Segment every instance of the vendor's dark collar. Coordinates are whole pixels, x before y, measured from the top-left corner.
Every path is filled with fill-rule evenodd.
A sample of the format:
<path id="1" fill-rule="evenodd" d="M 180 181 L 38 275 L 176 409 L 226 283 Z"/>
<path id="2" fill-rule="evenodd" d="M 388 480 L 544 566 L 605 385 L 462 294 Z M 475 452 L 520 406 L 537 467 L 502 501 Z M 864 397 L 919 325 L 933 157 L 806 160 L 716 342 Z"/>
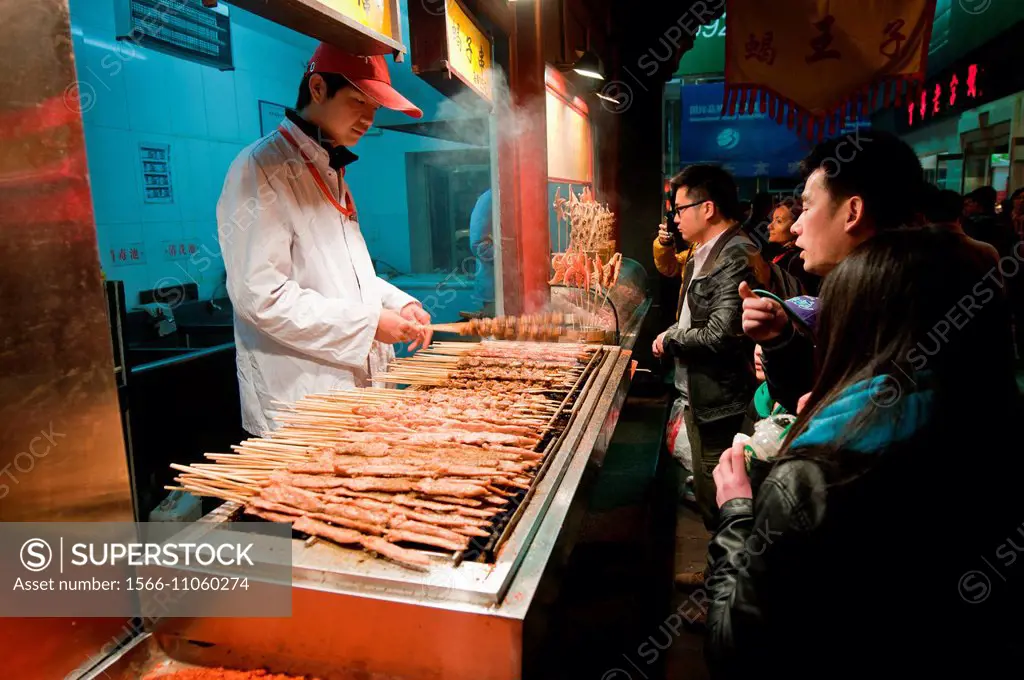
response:
<path id="1" fill-rule="evenodd" d="M 308 136 L 319 143 L 329 154 L 329 166 L 336 170 L 341 170 L 354 161 L 358 160 L 358 156 L 344 146 L 335 146 L 317 125 L 304 119 L 295 111 L 291 109 L 286 109 L 286 117 Z"/>

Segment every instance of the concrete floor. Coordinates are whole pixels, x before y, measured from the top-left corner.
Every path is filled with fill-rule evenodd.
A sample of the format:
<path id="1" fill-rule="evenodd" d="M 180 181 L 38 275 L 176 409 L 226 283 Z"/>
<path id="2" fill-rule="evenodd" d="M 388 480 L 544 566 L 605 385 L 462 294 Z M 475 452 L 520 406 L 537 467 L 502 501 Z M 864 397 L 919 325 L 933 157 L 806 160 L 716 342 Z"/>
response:
<path id="1" fill-rule="evenodd" d="M 579 540 L 570 557 L 543 631 L 544 650 L 527 675 L 532 680 L 702 680 L 708 676 L 702 656 L 703 634 L 677 626 L 673 614 L 681 605 L 686 612 L 696 611 L 686 602 L 688 594 L 675 590 L 672 577 L 678 569 L 702 569 L 708 536 L 696 512 L 678 504 L 679 466 L 664 454 L 662 440 L 668 401 L 662 398 L 631 397 L 626 403 L 604 464 L 595 482 Z"/>
<path id="2" fill-rule="evenodd" d="M 690 507 L 680 504 L 677 514 L 675 563 L 677 572 L 696 571 L 703 569 L 706 557 L 706 548 L 710 535 L 706 530 L 698 513 Z M 683 628 L 678 634 L 672 646 L 667 652 L 665 677 L 674 680 L 706 680 L 709 676 L 703 657 L 704 635 L 698 630 Z M 673 597 L 673 610 L 688 612 L 696 611 L 694 605 L 688 601 L 690 594 L 677 590 Z"/>

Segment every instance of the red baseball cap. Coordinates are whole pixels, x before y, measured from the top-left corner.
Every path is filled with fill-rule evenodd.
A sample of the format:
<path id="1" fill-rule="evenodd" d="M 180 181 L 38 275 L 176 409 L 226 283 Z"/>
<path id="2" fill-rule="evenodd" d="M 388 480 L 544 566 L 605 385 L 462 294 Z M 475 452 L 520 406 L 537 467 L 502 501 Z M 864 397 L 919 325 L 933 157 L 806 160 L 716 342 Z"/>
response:
<path id="1" fill-rule="evenodd" d="M 400 111 L 414 118 L 422 118 L 422 111 L 392 87 L 386 60 L 383 55 L 367 56 L 353 55 L 329 44 L 321 42 L 308 63 L 307 72 L 333 73 L 344 76 L 353 86 L 385 108 Z"/>

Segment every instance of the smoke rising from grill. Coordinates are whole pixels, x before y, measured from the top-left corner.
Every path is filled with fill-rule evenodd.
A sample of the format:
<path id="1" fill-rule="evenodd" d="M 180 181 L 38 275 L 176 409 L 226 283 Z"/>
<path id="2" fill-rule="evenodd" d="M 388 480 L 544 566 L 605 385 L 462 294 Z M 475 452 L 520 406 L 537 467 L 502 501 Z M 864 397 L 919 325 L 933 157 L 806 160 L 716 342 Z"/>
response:
<path id="1" fill-rule="evenodd" d="M 500 69 L 491 69 L 488 73 L 492 85 L 493 103 L 490 107 L 480 95 L 468 88 L 453 97 L 445 99 L 438 107 L 438 119 L 455 121 L 478 117 L 490 119 L 501 126 L 500 132 L 514 138 L 534 133 L 543 125 L 545 113 L 543 98 L 534 98 L 518 104 L 513 100 L 504 71 Z"/>

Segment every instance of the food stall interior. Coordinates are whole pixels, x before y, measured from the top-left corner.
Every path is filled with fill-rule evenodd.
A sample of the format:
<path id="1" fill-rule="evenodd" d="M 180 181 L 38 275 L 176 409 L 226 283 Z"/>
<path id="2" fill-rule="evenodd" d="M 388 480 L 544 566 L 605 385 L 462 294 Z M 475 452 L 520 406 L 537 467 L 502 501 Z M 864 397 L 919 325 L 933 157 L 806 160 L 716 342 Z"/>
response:
<path id="1" fill-rule="evenodd" d="M 228 297 L 214 211 L 227 168 L 243 148 L 273 130 L 295 100 L 297 84 L 318 40 L 257 14 L 259 3 L 189 1 L 174 40 L 162 40 L 137 30 L 159 2 L 69 0 L 74 75 L 73 109 L 80 113 L 109 332 L 132 510 L 137 521 L 177 522 L 199 528 L 242 519 L 298 522 L 293 547 L 293 615 L 286 619 L 168 619 L 155 621 L 76 677 L 132 678 L 196 665 L 253 668 L 340 678 L 364 668 L 398 678 L 516 678 L 541 665 L 545 609 L 578 533 L 594 479 L 609 449 L 635 370 L 631 352 L 650 305 L 646 270 L 616 249 L 614 220 L 596 182 L 593 135 L 586 106 L 554 69 L 548 67 L 546 119 L 551 224 L 537 225 L 551 246 L 551 276 L 542 313 L 505 318 L 502 272 L 520 265 L 501 260 L 508 229 L 500 201 L 498 112 L 519 131 L 532 123 L 516 116 L 501 69 L 494 70 L 493 101 L 442 87 L 415 71 L 410 54 L 388 56 L 392 82 L 425 112 L 420 122 L 381 109 L 373 127 L 353 149 L 360 159 L 346 176 L 359 207 L 360 225 L 378 274 L 415 297 L 451 334 L 416 356 L 402 350 L 380 385 L 346 396 L 316 395 L 286 408 L 293 419 L 278 438 L 253 438 L 241 428 L 231 301 Z M 343 472 L 356 444 L 380 445 L 373 432 L 410 444 L 389 465 L 402 465 L 404 478 L 365 490 L 350 486 L 356 474 Z M 341 534 L 325 518 L 324 491 L 309 466 L 327 465 L 338 480 L 335 504 L 389 524 L 386 546 L 368 520 L 361 531 Z M 454 390 L 491 416 L 479 430 L 452 405 L 436 423 L 413 422 L 408 414 L 441 407 Z M 397 9 L 398 36 L 410 36 L 408 2 L 384 3 Z M 497 450 L 509 457 L 490 466 L 467 464 L 474 455 Z M 330 439 L 310 419 L 326 416 L 349 425 L 332 427 Z M 521 420 L 497 421 L 500 410 L 522 408 Z M 232 466 L 249 453 L 257 460 L 242 473 Z M 407 653 L 397 653 L 388 640 L 404 639 Z M 491 36 L 495 24 L 476 18 Z"/>
<path id="2" fill-rule="evenodd" d="M 122 405 L 130 449 L 138 520 L 197 515 L 203 510 L 191 499 L 162 490 L 171 480 L 169 463 L 181 461 L 182 453 L 222 450 L 242 437 L 237 391 L 231 302 L 228 298 L 214 210 L 228 166 L 243 148 L 274 129 L 295 101 L 299 78 L 318 41 L 232 5 L 192 9 L 216 20 L 222 47 L 214 64 L 202 44 L 167 45 L 126 39 L 146 3 L 70 1 L 70 18 L 101 266 L 115 311 L 111 326 L 117 356 L 123 356 Z M 390 68 L 395 87 L 424 109 L 424 118 L 411 127 L 405 115 L 381 109 L 373 127 L 352 150 L 360 157 L 346 177 L 359 208 L 360 226 L 379 275 L 422 301 L 436 323 L 455 322 L 472 315 L 494 316 L 499 309 L 495 301 L 495 262 L 490 250 L 481 256 L 480 242 L 498 221 L 497 206 L 490 199 L 493 172 L 490 116 L 471 96 L 447 98 L 412 72 L 408 57 Z M 402 35 L 409 35 L 406 2 L 401 2 Z"/>

